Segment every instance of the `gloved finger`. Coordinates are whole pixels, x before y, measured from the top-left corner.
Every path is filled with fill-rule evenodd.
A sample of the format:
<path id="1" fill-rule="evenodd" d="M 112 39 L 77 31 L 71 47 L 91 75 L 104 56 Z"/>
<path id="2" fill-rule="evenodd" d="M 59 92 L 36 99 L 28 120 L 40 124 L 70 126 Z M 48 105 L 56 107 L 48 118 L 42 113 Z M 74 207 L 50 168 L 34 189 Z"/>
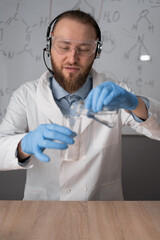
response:
<path id="1" fill-rule="evenodd" d="M 106 87 L 105 86 L 102 90 L 100 95 L 97 101 L 97 110 L 98 112 L 101 111 L 104 105 L 104 102 L 107 97 L 109 94 L 109 89 Z"/>
<path id="2" fill-rule="evenodd" d="M 39 143 L 38 148 L 42 149 L 46 149 L 46 148 L 50 149 L 54 149 L 56 146 L 55 141 L 47 139 L 44 139 Z M 63 143 L 61 143 L 65 145 L 64 146 L 65 148 L 67 144 Z"/>
<path id="3" fill-rule="evenodd" d="M 34 154 L 35 157 L 41 161 L 45 162 L 49 162 L 50 160 L 50 158 L 45 154 L 43 152 L 39 150 L 40 151 L 36 151 Z"/>
<path id="4" fill-rule="evenodd" d="M 95 90 L 91 90 L 91 91 L 87 97 L 85 101 L 85 108 L 90 109 L 92 108 L 92 103 L 93 91 Z"/>
<path id="5" fill-rule="evenodd" d="M 46 124 L 46 128 L 52 131 L 56 131 L 64 134 L 70 136 L 75 134 L 73 131 L 66 127 L 58 125 L 59 124 Z"/>
<path id="6" fill-rule="evenodd" d="M 116 97 L 114 91 L 111 91 L 106 97 L 103 102 L 104 105 L 107 106 L 115 106 L 116 102 L 117 104 Z"/>
<path id="7" fill-rule="evenodd" d="M 62 133 L 55 131 L 50 131 L 46 129 L 43 133 L 43 137 L 47 140 L 47 139 L 56 140 L 60 141 L 61 142 L 69 144 L 73 144 L 74 142 L 73 138 Z"/>
<path id="8" fill-rule="evenodd" d="M 99 111 L 97 109 L 97 102 L 101 93 L 102 89 L 99 85 L 98 87 L 95 88 L 94 91 L 92 99 L 92 110 L 95 112 Z"/>
<path id="9" fill-rule="evenodd" d="M 108 105 L 117 106 L 117 107 L 121 106 L 122 102 L 124 101 L 123 99 L 125 91 L 124 89 L 119 86 L 115 84 L 114 85 L 113 83 L 112 88 L 109 95 L 108 96 L 104 101 L 104 105 Z"/>
<path id="10" fill-rule="evenodd" d="M 68 146 L 66 143 L 53 141 L 52 140 L 48 140 L 44 139 L 43 142 L 42 142 L 40 147 L 44 148 L 44 149 L 48 148 L 49 149 L 66 149 Z"/>

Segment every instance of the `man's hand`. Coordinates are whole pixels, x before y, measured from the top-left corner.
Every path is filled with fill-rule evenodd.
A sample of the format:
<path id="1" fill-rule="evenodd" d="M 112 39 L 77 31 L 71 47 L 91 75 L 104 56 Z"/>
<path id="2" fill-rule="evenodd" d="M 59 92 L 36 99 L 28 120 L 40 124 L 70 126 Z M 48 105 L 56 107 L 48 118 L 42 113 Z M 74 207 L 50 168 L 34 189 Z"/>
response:
<path id="1" fill-rule="evenodd" d="M 85 107 L 88 109 L 92 109 L 94 112 L 98 112 L 102 110 L 104 106 L 106 106 L 118 108 L 122 108 L 126 110 L 133 110 L 137 107 L 139 102 L 137 97 L 133 94 L 129 92 L 123 88 L 119 86 L 113 82 L 109 81 L 107 81 L 92 89 L 87 98 L 85 103 Z"/>
<path id="2" fill-rule="evenodd" d="M 56 124 L 43 124 L 38 127 L 38 128 L 31 132 L 25 135 L 21 141 L 21 148 L 23 152 L 28 154 L 33 155 L 40 160 L 46 162 L 50 160 L 48 156 L 43 153 L 44 149 L 48 148 L 51 149 L 66 149 L 68 146 L 68 144 L 73 144 L 74 142 L 73 137 L 77 136 L 74 132 L 67 128 Z"/>

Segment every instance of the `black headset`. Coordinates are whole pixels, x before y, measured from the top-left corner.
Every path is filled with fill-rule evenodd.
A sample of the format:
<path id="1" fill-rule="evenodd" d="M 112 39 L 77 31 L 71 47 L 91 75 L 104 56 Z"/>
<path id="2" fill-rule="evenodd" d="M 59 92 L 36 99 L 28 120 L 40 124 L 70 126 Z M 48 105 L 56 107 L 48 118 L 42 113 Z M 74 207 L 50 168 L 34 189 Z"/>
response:
<path id="1" fill-rule="evenodd" d="M 52 20 L 48 26 L 46 36 L 46 46 L 43 50 L 43 58 L 45 65 L 49 71 L 50 73 L 54 74 L 54 73 L 48 66 L 46 62 L 45 55 L 46 52 L 48 58 L 49 57 L 51 56 L 51 42 L 52 38 L 51 35 L 51 31 L 52 25 L 56 23 L 60 17 L 64 15 L 64 13 L 67 13 L 65 12 L 60 14 Z M 97 26 L 98 39 L 97 46 L 95 54 L 95 58 L 99 58 L 102 50 L 102 49 L 101 32 L 99 27 L 97 23 L 96 26 L 97 24 L 96 28 Z"/>

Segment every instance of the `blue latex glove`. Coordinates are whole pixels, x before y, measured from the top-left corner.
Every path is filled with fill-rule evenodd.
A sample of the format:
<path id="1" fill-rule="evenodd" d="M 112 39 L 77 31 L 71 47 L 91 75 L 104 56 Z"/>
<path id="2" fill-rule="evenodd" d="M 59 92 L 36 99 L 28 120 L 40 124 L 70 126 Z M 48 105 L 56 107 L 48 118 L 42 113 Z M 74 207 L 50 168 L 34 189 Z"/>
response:
<path id="1" fill-rule="evenodd" d="M 48 156 L 43 153 L 44 149 L 48 148 L 53 149 L 65 149 L 69 146 L 66 144 L 73 144 L 74 142 L 73 137 L 75 137 L 76 133 L 65 127 L 57 125 L 58 124 L 41 124 L 43 125 L 39 125 L 39 127 L 33 131 L 30 132 L 24 136 L 21 142 L 21 147 L 23 152 L 33 155 L 40 160 L 46 162 L 50 160 Z M 58 143 L 57 141 L 53 140 L 58 140 Z"/>
<path id="2" fill-rule="evenodd" d="M 102 110 L 104 106 L 114 107 L 118 108 L 122 108 L 128 110 L 133 110 L 137 107 L 138 103 L 138 98 L 133 94 L 129 92 L 123 88 L 119 86 L 113 82 L 109 81 L 107 81 L 92 89 L 87 98 L 85 102 L 85 106 L 87 109 L 91 109 L 94 112 L 98 112 Z"/>

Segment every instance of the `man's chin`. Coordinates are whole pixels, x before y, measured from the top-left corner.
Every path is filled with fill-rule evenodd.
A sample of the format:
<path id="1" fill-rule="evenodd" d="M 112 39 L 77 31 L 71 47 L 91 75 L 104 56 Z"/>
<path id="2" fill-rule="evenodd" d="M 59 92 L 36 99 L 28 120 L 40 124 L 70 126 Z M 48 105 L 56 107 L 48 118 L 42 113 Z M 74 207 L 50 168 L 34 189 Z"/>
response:
<path id="1" fill-rule="evenodd" d="M 55 79 L 59 84 L 62 88 L 68 92 L 72 93 L 78 90 L 82 87 L 86 80 L 88 75 L 91 68 L 91 64 L 85 71 L 82 71 L 82 69 L 79 69 L 72 72 L 66 71 L 68 70 L 64 68 L 58 69 L 58 67 L 56 67 L 56 63 L 55 65 L 53 59 L 52 62 L 52 66 L 54 74 L 54 77 Z"/>
<path id="2" fill-rule="evenodd" d="M 71 72 L 65 71 L 63 73 L 64 78 L 69 80 L 76 79 L 80 76 L 80 73 L 75 72 Z"/>
<path id="3" fill-rule="evenodd" d="M 63 74 L 63 79 L 65 79 L 65 82 L 69 84 L 71 83 L 71 82 L 76 84 L 77 80 L 79 80 L 79 79 L 81 75 L 80 74 L 76 75 L 71 73 L 69 74 Z"/>

